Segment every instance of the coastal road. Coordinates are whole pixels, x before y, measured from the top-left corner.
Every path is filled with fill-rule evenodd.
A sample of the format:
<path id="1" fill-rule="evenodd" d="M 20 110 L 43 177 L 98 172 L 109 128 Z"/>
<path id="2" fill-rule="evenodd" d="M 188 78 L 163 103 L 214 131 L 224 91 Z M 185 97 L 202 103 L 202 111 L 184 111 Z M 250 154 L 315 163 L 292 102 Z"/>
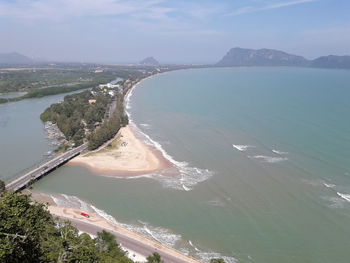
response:
<path id="1" fill-rule="evenodd" d="M 130 235 L 121 231 L 116 231 L 109 228 L 105 228 L 96 224 L 70 217 L 59 215 L 60 218 L 64 219 L 68 219 L 78 230 L 94 235 L 98 232 L 105 230 L 111 233 L 116 236 L 117 242 L 127 249 L 131 250 L 146 257 L 154 252 L 160 253 L 162 260 L 166 263 L 201 263 L 193 258 L 185 255 L 173 249 L 166 247 L 159 243 L 146 238 L 138 238 L 139 234 Z"/>
<path id="2" fill-rule="evenodd" d="M 41 178 L 44 175 L 50 172 L 66 162 L 71 159 L 75 157 L 85 150 L 89 146 L 86 144 L 84 144 L 80 146 L 62 154 L 54 158 L 34 169 L 22 176 L 7 184 L 6 187 L 7 190 L 17 191 L 23 189 L 28 185 L 29 185 L 31 181 Z"/>

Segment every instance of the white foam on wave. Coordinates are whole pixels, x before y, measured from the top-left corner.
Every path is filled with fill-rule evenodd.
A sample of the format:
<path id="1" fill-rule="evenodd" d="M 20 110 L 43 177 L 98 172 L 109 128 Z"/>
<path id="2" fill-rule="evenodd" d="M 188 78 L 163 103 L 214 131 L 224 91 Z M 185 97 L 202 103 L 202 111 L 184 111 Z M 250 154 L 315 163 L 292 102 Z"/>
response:
<path id="1" fill-rule="evenodd" d="M 207 252 L 200 249 L 189 239 L 188 244 L 191 246 L 186 245 L 187 243 L 183 240 L 181 235 L 177 234 L 170 230 L 162 227 L 155 227 L 146 222 L 139 220 L 137 224 L 121 224 L 125 227 L 131 230 L 139 233 L 145 236 L 161 243 L 169 247 L 177 249 L 185 254 L 189 255 L 190 254 L 194 257 L 203 262 L 209 263 L 211 258 L 222 258 L 228 263 L 235 263 L 238 261 L 233 257 L 225 256 L 219 253 L 213 252 Z M 191 249 L 192 253 L 190 253 Z"/>
<path id="2" fill-rule="evenodd" d="M 129 117 L 130 117 L 130 113 L 127 110 L 131 109 L 130 100 L 130 99 L 133 94 L 134 89 L 137 85 L 137 84 L 133 87 L 132 87 L 126 96 L 124 100 L 126 112 L 128 116 Z"/>
<path id="3" fill-rule="evenodd" d="M 50 195 L 51 198 L 57 206 L 67 207 L 66 202 L 63 200 L 59 198 L 54 195 Z"/>
<path id="4" fill-rule="evenodd" d="M 192 249 L 191 248 L 192 252 L 194 248 L 194 251 L 193 256 L 202 262 L 209 263 L 211 259 L 216 258 L 222 258 L 228 263 L 236 263 L 238 260 L 236 258 L 228 256 L 223 255 L 219 253 L 211 251 L 205 251 L 200 249 L 190 240 L 189 239 L 188 243 Z"/>
<path id="5" fill-rule="evenodd" d="M 238 145 L 232 144 L 233 148 L 234 148 L 240 151 L 245 151 L 249 148 L 254 146 L 246 145 Z"/>
<path id="6" fill-rule="evenodd" d="M 91 206 L 91 207 L 98 215 L 102 217 L 108 221 L 115 223 L 118 223 L 115 218 L 107 213 L 103 210 L 99 209 L 96 207 L 92 205 Z"/>
<path id="7" fill-rule="evenodd" d="M 160 143 L 154 140 L 148 135 L 144 133 L 139 129 L 135 123 L 131 122 L 130 124 L 134 130 L 144 138 L 144 142 L 158 150 L 163 156 L 166 159 L 177 169 L 180 174 L 180 178 L 160 173 L 151 175 L 152 178 L 157 179 L 161 182 L 163 186 L 179 190 L 189 191 L 193 189 L 194 185 L 195 185 L 208 179 L 213 175 L 213 172 L 207 169 L 203 169 L 195 167 L 190 167 L 187 162 L 181 162 L 177 161 L 170 155 L 166 152 Z M 150 177 L 149 173 L 147 176 Z"/>
<path id="8" fill-rule="evenodd" d="M 257 155 L 253 156 L 247 156 L 252 159 L 257 159 L 263 161 L 261 162 L 272 163 L 277 163 L 279 162 L 288 160 L 288 158 L 284 157 L 277 157 L 261 155 Z"/>
<path id="9" fill-rule="evenodd" d="M 138 221 L 138 224 L 120 224 L 123 226 L 128 229 L 132 231 L 137 232 L 145 236 L 165 245 L 169 247 L 175 247 L 178 242 L 182 239 L 182 236 L 173 232 L 170 230 L 165 228 L 153 226 L 146 222 L 140 221 Z"/>
<path id="10" fill-rule="evenodd" d="M 215 252 L 207 252 L 201 251 L 196 253 L 196 257 L 201 261 L 207 263 L 209 263 L 211 259 L 216 258 L 223 258 L 226 263 L 235 263 L 239 261 L 236 258 L 227 256 L 223 256 L 222 254 Z"/>
<path id="11" fill-rule="evenodd" d="M 149 124 L 145 123 L 141 123 L 140 126 L 144 127 L 144 128 L 148 129 L 152 126 Z"/>
<path id="12" fill-rule="evenodd" d="M 61 194 L 57 195 L 50 195 L 53 200 L 58 206 L 81 209 L 85 211 L 88 211 L 93 212 L 97 214 L 108 221 L 115 223 L 118 223 L 115 218 L 107 213 L 103 210 L 99 209 L 93 205 L 80 199 L 77 197 L 64 194 Z"/>
<path id="13" fill-rule="evenodd" d="M 196 247 L 192 242 L 190 239 L 189 241 L 188 241 L 191 246 L 196 250 L 194 251 L 201 252 L 201 250 Z"/>
<path id="14" fill-rule="evenodd" d="M 280 151 L 278 150 L 272 149 L 272 152 L 279 155 L 285 155 L 289 153 L 287 152 Z"/>
<path id="15" fill-rule="evenodd" d="M 345 194 L 337 192 L 337 195 L 347 201 L 350 202 L 350 194 Z"/>
<path id="16" fill-rule="evenodd" d="M 333 188 L 337 185 L 334 184 L 331 184 L 323 183 L 324 186 L 328 188 Z"/>

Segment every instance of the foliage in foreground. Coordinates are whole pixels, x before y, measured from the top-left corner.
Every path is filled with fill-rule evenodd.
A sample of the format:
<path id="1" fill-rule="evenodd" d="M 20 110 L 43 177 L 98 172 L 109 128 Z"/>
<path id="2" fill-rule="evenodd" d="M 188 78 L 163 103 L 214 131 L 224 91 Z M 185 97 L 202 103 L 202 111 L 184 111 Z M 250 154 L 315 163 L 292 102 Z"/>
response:
<path id="1" fill-rule="evenodd" d="M 67 221 L 63 222 L 54 219 L 50 213 L 46 210 L 44 205 L 31 201 L 28 196 L 10 192 L 0 191 L 0 262 L 23 263 L 36 262 L 40 263 L 53 262 L 90 262 L 133 263 L 133 261 L 127 257 L 115 240 L 115 236 L 105 231 L 98 233 L 96 238 L 92 239 L 88 234 L 78 234 L 78 230 Z"/>

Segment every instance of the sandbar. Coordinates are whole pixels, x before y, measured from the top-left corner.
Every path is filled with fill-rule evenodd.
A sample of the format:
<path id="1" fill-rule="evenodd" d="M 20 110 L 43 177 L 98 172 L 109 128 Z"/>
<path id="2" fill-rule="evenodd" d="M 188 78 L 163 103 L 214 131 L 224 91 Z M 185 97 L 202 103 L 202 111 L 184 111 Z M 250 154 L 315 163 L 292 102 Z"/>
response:
<path id="1" fill-rule="evenodd" d="M 172 167 L 171 163 L 163 157 L 162 153 L 155 148 L 147 144 L 137 137 L 136 133 L 128 124 L 128 126 L 121 128 L 116 137 L 110 142 L 96 152 L 91 152 L 73 159 L 68 163 L 71 165 L 82 165 L 101 175 L 110 176 L 116 176 L 120 177 L 127 176 L 136 176 L 155 173 Z"/>

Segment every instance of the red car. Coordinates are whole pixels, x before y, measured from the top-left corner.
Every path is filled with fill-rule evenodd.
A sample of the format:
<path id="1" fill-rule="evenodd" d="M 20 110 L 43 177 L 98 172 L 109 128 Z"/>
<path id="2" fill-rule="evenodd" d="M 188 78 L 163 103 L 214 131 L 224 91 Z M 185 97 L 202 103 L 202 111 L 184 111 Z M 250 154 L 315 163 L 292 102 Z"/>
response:
<path id="1" fill-rule="evenodd" d="M 88 218 L 90 218 L 90 215 L 86 213 L 82 212 L 80 214 L 85 217 Z"/>

